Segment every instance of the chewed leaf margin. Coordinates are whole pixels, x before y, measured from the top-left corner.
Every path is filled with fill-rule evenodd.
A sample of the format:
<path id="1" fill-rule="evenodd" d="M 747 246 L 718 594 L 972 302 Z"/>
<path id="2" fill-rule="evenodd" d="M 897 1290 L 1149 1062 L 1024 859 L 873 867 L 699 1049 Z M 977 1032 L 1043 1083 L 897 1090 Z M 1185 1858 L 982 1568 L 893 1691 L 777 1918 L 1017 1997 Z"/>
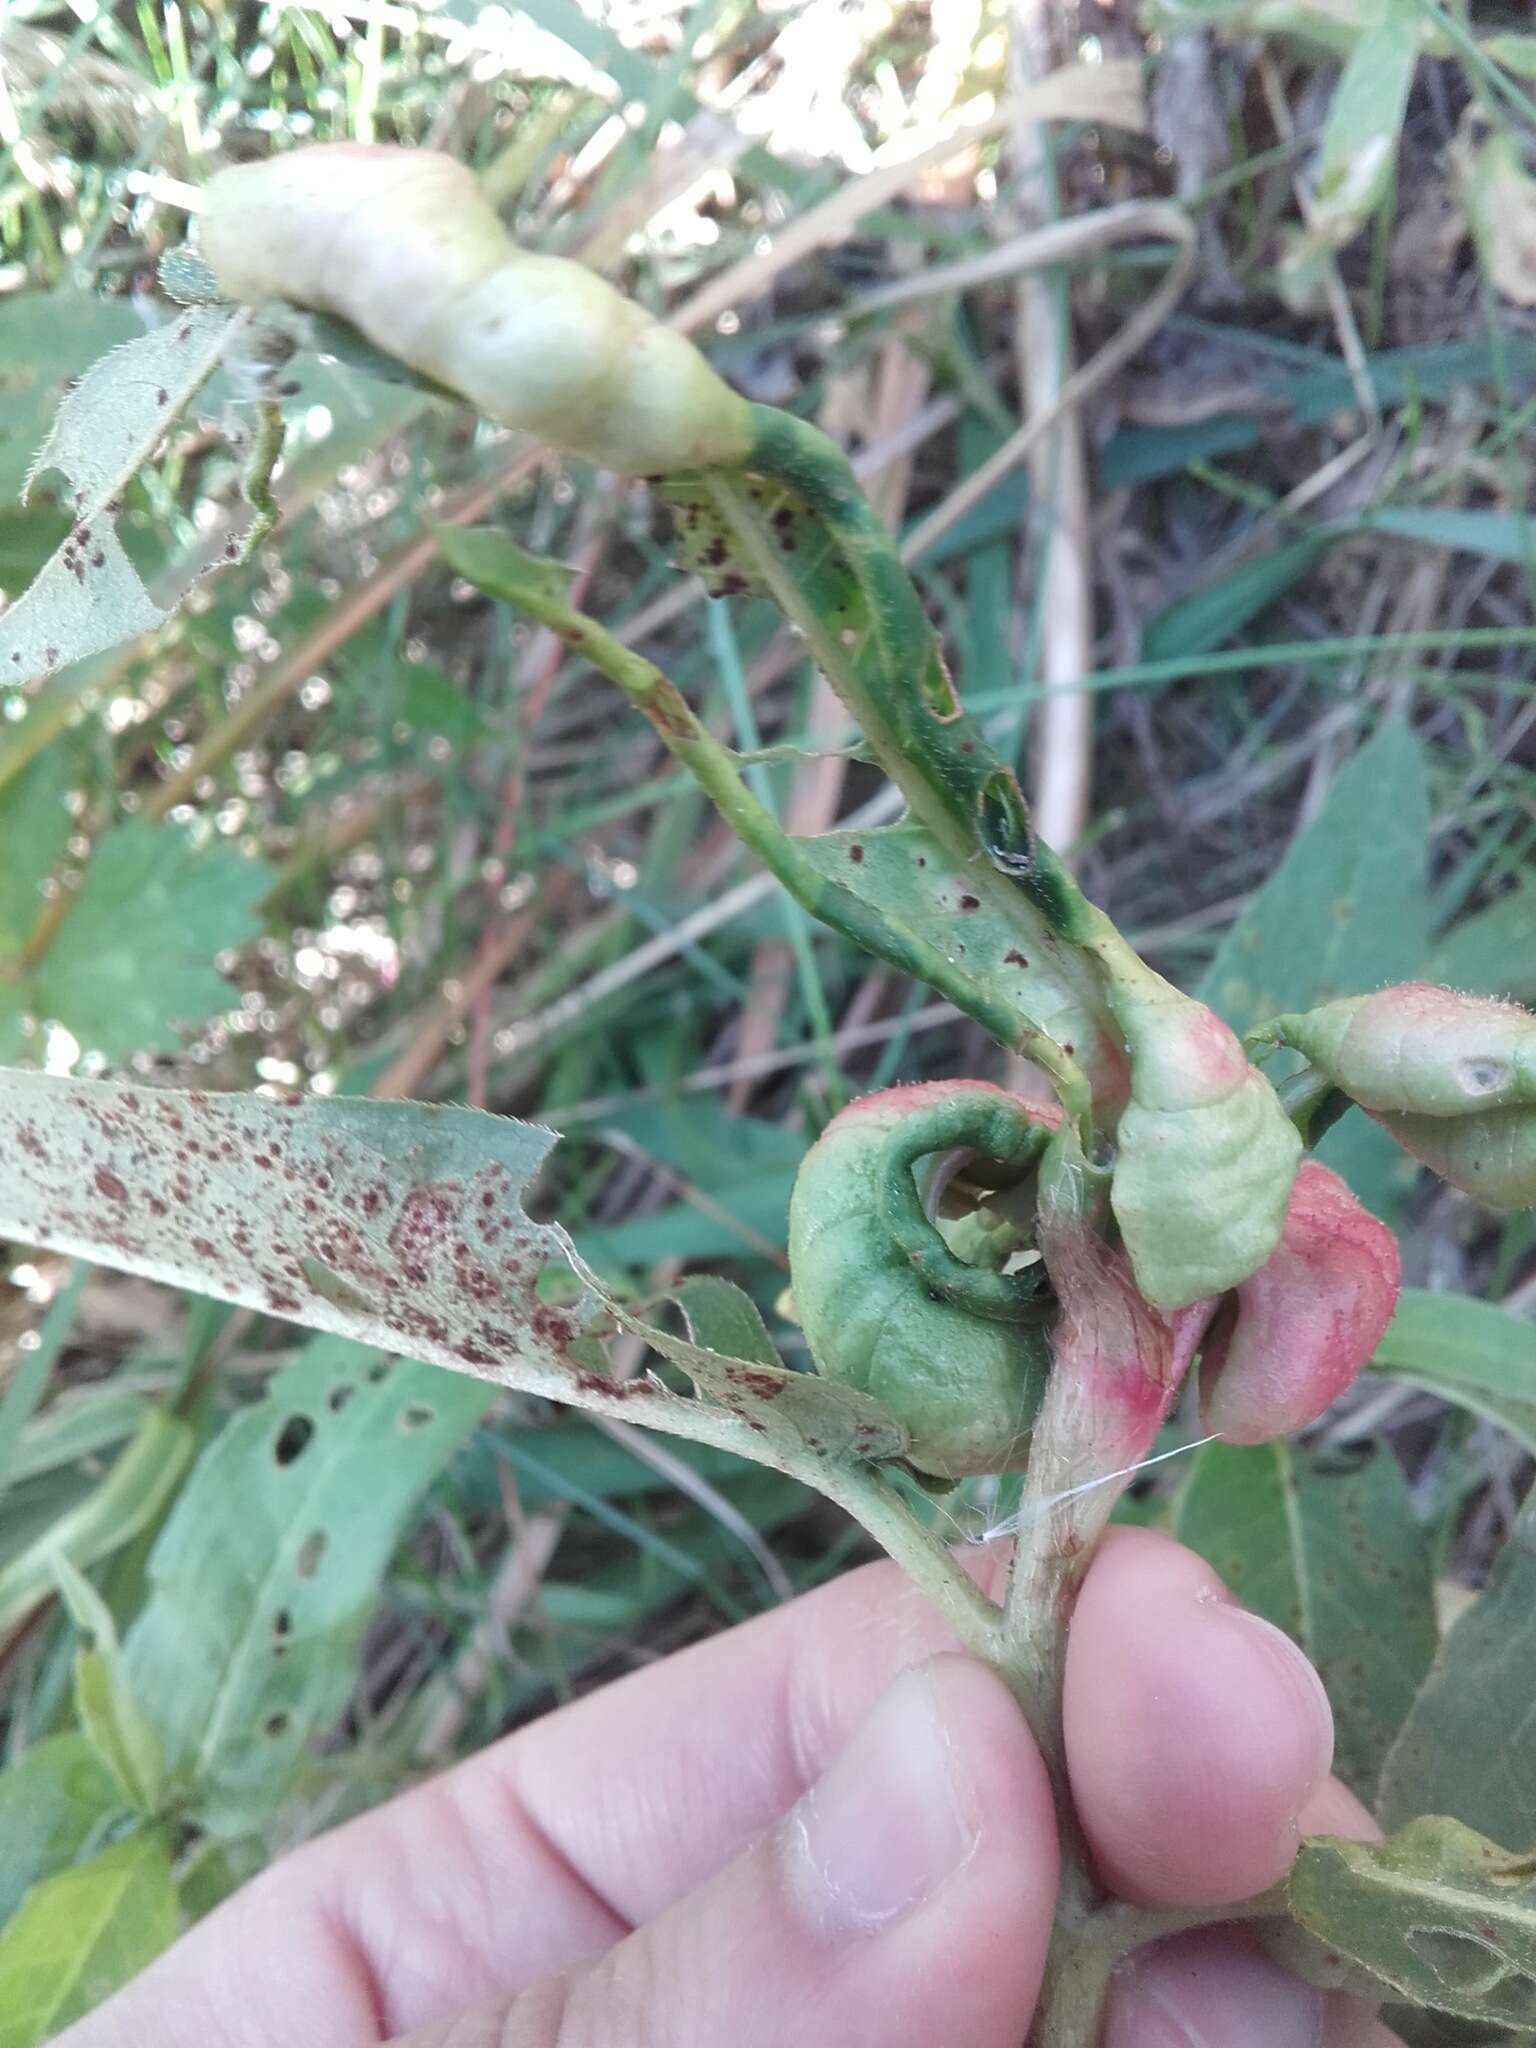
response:
<path id="1" fill-rule="evenodd" d="M 892 1459 L 903 1452 L 905 1435 L 869 1397 L 762 1360 L 733 1358 L 659 1328 L 603 1291 L 560 1226 L 531 1219 L 522 1204 L 555 1143 L 554 1131 L 463 1108 L 349 1099 L 215 1095 L 0 1070 L 0 1234 L 87 1258 L 562 1402 L 721 1442 L 771 1463 L 821 1458 Z M 675 1393 L 653 1376 L 617 1379 L 597 1367 L 595 1348 L 621 1330 L 637 1335 L 690 1376 L 701 1398 Z M 573 1275 L 556 1301 L 543 1279 L 550 1267 Z"/>
<path id="2" fill-rule="evenodd" d="M 170 612 L 150 595 L 119 541 L 115 524 L 121 495 L 251 321 L 251 313 L 222 305 L 188 306 L 174 320 L 102 356 L 66 395 L 27 476 L 27 490 L 40 474 L 57 469 L 73 488 L 72 532 L 0 619 L 0 684 L 23 686 L 164 623 Z"/>

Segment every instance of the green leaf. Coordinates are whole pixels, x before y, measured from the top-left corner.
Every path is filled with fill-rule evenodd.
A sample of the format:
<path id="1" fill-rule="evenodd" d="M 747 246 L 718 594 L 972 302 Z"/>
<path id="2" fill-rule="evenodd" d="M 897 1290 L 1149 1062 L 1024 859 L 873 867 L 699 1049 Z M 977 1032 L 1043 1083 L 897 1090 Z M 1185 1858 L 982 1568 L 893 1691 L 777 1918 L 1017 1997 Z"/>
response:
<path id="1" fill-rule="evenodd" d="M 150 1404 L 148 1396 L 130 1387 L 104 1383 L 72 1390 L 52 1400 L 45 1411 L 29 1421 L 13 1454 L 0 1462 L 7 1484 L 17 1484 L 114 1449 L 137 1430 Z"/>
<path id="2" fill-rule="evenodd" d="M 163 1756 L 158 1736 L 136 1700 L 123 1664 L 121 1648 L 112 1614 L 89 1580 L 62 1554 L 52 1561 L 61 1594 L 77 1629 L 89 1638 L 92 1646 L 77 1652 L 74 1665 L 75 1710 L 84 1733 L 111 1773 L 126 1802 L 146 1816 L 158 1811 L 164 1779 Z"/>
<path id="3" fill-rule="evenodd" d="M 448 566 L 490 596 L 519 607 L 526 605 L 531 597 L 561 603 L 568 601 L 576 570 L 524 550 L 498 529 L 438 525 L 431 530 Z"/>
<path id="4" fill-rule="evenodd" d="M 903 824 L 862 831 L 834 831 L 793 843 L 826 878 L 845 887 L 898 929 L 945 951 L 959 977 L 1006 999 L 1012 1007 L 1078 1057 L 1092 1073 L 1101 1038 L 1095 982 L 1077 949 L 1054 936 L 1045 919 L 1021 899 L 1008 917 L 953 864 L 932 834 L 917 824 Z"/>
<path id="5" fill-rule="evenodd" d="M 152 1816 L 157 1812 L 163 1787 L 162 1758 L 155 1730 L 139 1709 L 130 1689 L 123 1681 L 119 1659 L 93 1650 L 77 1653 L 74 1668 L 74 1695 L 76 1711 L 83 1732 L 111 1773 L 126 1803 L 139 1813 Z"/>
<path id="6" fill-rule="evenodd" d="M 1208 581 L 1153 615 L 1142 633 L 1141 657 L 1147 662 L 1197 656 L 1223 644 L 1305 576 L 1332 543 L 1332 536 L 1318 533 L 1266 551 L 1243 562 L 1239 567 Z"/>
<path id="7" fill-rule="evenodd" d="M 273 885 L 273 870 L 223 844 L 197 850 L 183 830 L 136 818 L 114 828 L 97 843 L 75 899 L 26 989 L 34 1014 L 65 1026 L 85 1049 L 119 1062 L 137 1051 L 176 1049 L 183 1030 L 229 1008 L 234 992 L 213 963 L 220 952 L 242 946 L 261 929 L 255 908 Z"/>
<path id="8" fill-rule="evenodd" d="M 1536 1748 L 1531 1737 L 1532 1673 L 1536 1666 L 1536 1501 L 1528 1501 L 1493 1565 L 1485 1590 L 1452 1626 L 1386 1760 L 1377 1804 L 1385 1825 L 1394 1826 L 1428 1812 L 1448 1813 L 1512 1849 L 1525 1851 L 1536 1845 Z"/>
<path id="9" fill-rule="evenodd" d="M 1430 941 L 1425 872 L 1429 831 L 1429 797 L 1421 750 L 1407 725 L 1386 723 L 1336 776 L 1319 813 L 1292 843 L 1279 865 L 1226 935 L 1197 992 L 1242 1033 L 1281 1009 L 1312 1007 L 1337 995 L 1362 992 L 1421 972 Z M 1355 1115 L 1326 1134 L 1319 1156 L 1347 1179 L 1364 1201 L 1389 1219 L 1417 1178 L 1413 1164 L 1382 1130 Z M 1271 1060 L 1266 1071 L 1279 1079 L 1287 1063 Z"/>
<path id="10" fill-rule="evenodd" d="M 1488 2020 L 1525 2028 L 1536 2026 L 1536 1866 L 1528 1852 L 1509 1853 L 1454 1819 L 1434 1815 L 1413 1822 L 1381 1844 L 1322 1838 L 1305 1841 L 1289 1880 L 1290 1911 L 1302 1926 L 1415 2004 L 1477 2020 Z"/>
<path id="11" fill-rule="evenodd" d="M 1536 528 L 1526 514 L 1474 509 L 1431 507 L 1384 507 L 1361 518 L 1361 527 L 1517 565 L 1529 563 L 1536 548 Z"/>
<path id="12" fill-rule="evenodd" d="M 1428 948 L 1428 917 L 1424 879 L 1429 832 L 1429 798 L 1420 748 L 1409 727 L 1394 721 L 1385 725 L 1335 777 L 1320 812 L 1292 843 L 1281 862 L 1226 935 L 1198 993 L 1242 1033 L 1277 1012 L 1312 1007 L 1337 996 L 1362 992 L 1420 971 Z"/>
<path id="13" fill-rule="evenodd" d="M 485 739 L 492 731 L 491 722 L 458 684 L 430 665 L 394 659 L 386 664 L 378 684 L 369 690 L 380 723 L 403 723 L 410 728 L 413 743 L 418 745 L 420 735 L 440 735 L 462 749 Z"/>
<path id="14" fill-rule="evenodd" d="M 1536 995 L 1536 884 L 1523 882 L 1485 908 L 1458 922 L 1435 943 L 1424 976 L 1435 983 L 1472 993 L 1528 999 Z"/>
<path id="15" fill-rule="evenodd" d="M 1330 248 L 1340 247 L 1362 227 L 1389 192 L 1394 175 L 1403 120 L 1419 52 L 1420 15 L 1414 0 L 1388 0 L 1351 51 L 1333 97 L 1321 147 L 1309 227 L 1309 239 Z"/>
<path id="16" fill-rule="evenodd" d="M 1249 1449 L 1216 1444 L 1205 1447 L 1175 1506 L 1175 1533 L 1210 1562 L 1244 1604 L 1282 1628 L 1306 1651 L 1322 1676 L 1334 1708 L 1336 1731 L 1335 1771 L 1355 1789 L 1368 1796 L 1389 1743 L 1407 1711 L 1436 1647 L 1427 1536 L 1414 1520 L 1400 1471 L 1388 1452 L 1376 1452 L 1365 1464 L 1340 1471 L 1324 1471 L 1294 1444 L 1278 1442 Z"/>
<path id="17" fill-rule="evenodd" d="M 722 1276 L 703 1274 L 687 1278 L 673 1292 L 686 1317 L 691 1337 L 697 1343 L 723 1355 L 776 1367 L 781 1361 L 757 1306 L 745 1291 Z"/>
<path id="18" fill-rule="evenodd" d="M 1406 1288 L 1372 1361 L 1375 1367 L 1500 1424 L 1536 1455 L 1536 1327 L 1497 1306 L 1471 1297 Z"/>
<path id="19" fill-rule="evenodd" d="M 77 781 L 73 747 L 64 741 L 43 750 L 14 780 L 0 786 L 0 843 L 6 851 L 0 866 L 0 972 L 31 934 L 45 905 L 41 887 L 58 865 L 74 826 L 67 800 Z"/>
<path id="20" fill-rule="evenodd" d="M 766 1463 L 812 1456 L 897 1457 L 906 1439 L 879 1404 L 846 1388 L 757 1362 L 727 1360 L 654 1327 L 602 1292 L 560 1227 L 531 1220 L 520 1205 L 556 1141 L 551 1131 L 462 1108 L 310 1097 L 280 1102 L 251 1096 L 187 1093 L 0 1070 L 0 1157 L 15 1164 L 0 1181 L 0 1233 L 38 1246 L 75 1249 L 88 1258 L 531 1392 L 737 1447 Z M 707 1408 L 645 1379 L 616 1384 L 591 1367 L 590 1345 L 622 1328 L 636 1334 L 691 1373 L 709 1397 Z M 549 1302 L 538 1285 L 546 1268 L 575 1272 L 569 1305 Z"/>
<path id="21" fill-rule="evenodd" d="M 0 1771 L 0 1841 L 5 1845 L 0 1860 L 0 1925 L 7 1921 L 31 1886 L 72 1862 L 127 1810 L 117 1785 L 86 1736 L 72 1730 L 43 1738 Z"/>
<path id="22" fill-rule="evenodd" d="M 192 1451 L 193 1437 L 189 1424 L 156 1408 L 147 1410 L 135 1434 L 104 1477 L 81 1502 L 56 1519 L 0 1568 L 0 1638 L 54 1593 L 58 1559 L 63 1557 L 82 1569 L 122 1548 L 156 1521 L 176 1487 Z"/>
<path id="23" fill-rule="evenodd" d="M 104 2000 L 168 1946 L 178 1933 L 179 1913 L 166 1839 L 152 1828 L 101 1851 L 87 1863 L 60 1872 L 34 1885 L 0 1938 L 0 2048 L 35 2048 Z"/>
<path id="24" fill-rule="evenodd" d="M 73 487 L 71 535 L 0 619 L 0 680 L 20 686 L 158 626 L 168 615 L 146 590 L 118 537 L 115 521 L 121 494 L 251 318 L 249 311 L 204 306 L 187 310 L 165 326 L 113 350 L 94 364 L 67 394 L 27 479 L 54 469 L 63 473 Z"/>
<path id="25" fill-rule="evenodd" d="M 37 450 L 68 384 L 109 350 L 142 334 L 142 320 L 130 297 L 104 298 L 72 287 L 49 292 L 22 292 L 0 299 L 0 502 L 10 504 L 20 499 Z"/>
<path id="26" fill-rule="evenodd" d="M 1482 45 L 1484 53 L 1517 75 L 1536 79 L 1536 34 L 1507 33 L 1489 37 Z"/>
<path id="27" fill-rule="evenodd" d="M 306 1744 L 340 1718 L 356 1676 L 357 1653 L 386 1569 L 429 1483 L 478 1423 L 490 1398 L 483 1385 L 334 1339 L 323 1339 L 276 1379 L 264 1399 L 229 1422 L 202 1456 L 149 1558 L 149 1598 L 126 1639 L 126 1680 L 164 1745 L 167 1771 L 208 1829 L 238 1835 L 266 1819 L 288 1793 L 303 1766 Z"/>
<path id="28" fill-rule="evenodd" d="M 763 591 L 805 636 L 806 650 L 858 723 L 873 754 L 906 798 L 912 817 L 936 836 L 952 864 L 967 871 L 973 892 L 1009 917 L 1024 900 L 1058 933 L 1081 942 L 1093 930 L 1093 915 L 1060 860 L 1035 834 L 1017 776 L 958 702 L 939 643 L 893 539 L 863 496 L 843 453 L 819 429 L 774 407 L 752 406 L 752 447 L 744 471 L 715 470 L 657 484 L 686 530 L 692 520 L 703 534 L 701 568 L 717 560 L 729 588 Z"/>

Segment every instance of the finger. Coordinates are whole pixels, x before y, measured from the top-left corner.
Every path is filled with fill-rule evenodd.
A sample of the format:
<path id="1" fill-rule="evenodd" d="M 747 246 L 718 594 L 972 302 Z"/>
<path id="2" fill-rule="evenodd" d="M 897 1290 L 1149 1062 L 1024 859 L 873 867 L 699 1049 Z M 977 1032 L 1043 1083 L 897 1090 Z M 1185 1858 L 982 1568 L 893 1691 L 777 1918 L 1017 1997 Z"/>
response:
<path id="1" fill-rule="evenodd" d="M 1106 2011 L 1102 2048 L 1273 2048 L 1403 2048 L 1397 2037 L 1356 2000 L 1315 1990 L 1273 1963 L 1245 1930 L 1211 1929 L 1165 1941 L 1139 1953 L 1117 1973 Z"/>
<path id="2" fill-rule="evenodd" d="M 732 2039 L 735 2048 L 764 2048 L 799 2038 L 917 2048 L 951 2029 L 979 2048 L 1015 2048 L 1034 2001 L 1053 1909 L 1056 1878 L 1053 1815 L 1045 1776 L 1008 1693 L 990 1673 L 961 1658 L 942 1658 L 898 1680 L 860 1726 L 848 1746 L 781 1824 L 725 1871 L 564 1986 L 558 1998 L 542 1988 L 501 2016 L 495 2039 L 531 2048 L 558 2039 L 562 2048 L 648 2037 L 686 2048 Z M 412 2036 L 412 2048 L 451 2040 L 447 2029 Z"/>
<path id="3" fill-rule="evenodd" d="M 1302 1836 L 1334 1835 L 1362 1841 L 1380 1840 L 1381 1829 L 1369 1811 L 1355 1795 L 1337 1779 L 1330 1777 L 1323 1782 L 1304 1804 L 1298 1816 L 1298 1829 Z"/>
<path id="4" fill-rule="evenodd" d="M 930 2048 L 935 2040 L 964 2041 L 968 2048 L 1018 2048 L 1035 2001 L 1055 1904 L 1056 1862 L 1053 1807 L 1044 1772 L 1006 1688 L 979 1663 L 945 1656 L 902 1676 L 882 1697 L 826 1772 L 774 1830 L 708 1883 L 563 1984 L 543 1984 L 476 2025 L 447 2020 L 409 2034 L 409 2048 L 612 2048 L 613 2042 L 665 2041 L 669 2048 L 777 2048 L 794 2041 L 838 2042 L 841 2048 Z"/>
<path id="5" fill-rule="evenodd" d="M 1146 1530 L 1113 1530 L 1086 1581 L 1072 1623 L 1065 1682 L 1065 1726 L 1074 1798 L 1102 1876 L 1121 1897 L 1157 1904 L 1221 1904 L 1246 1898 L 1278 1881 L 1295 1855 L 1301 1809 L 1325 1779 L 1333 1750 L 1331 1713 L 1320 1681 L 1303 1655 L 1279 1630 L 1237 1606 L 1210 1567 L 1171 1540 Z"/>
<path id="6" fill-rule="evenodd" d="M 901 1668 L 954 1643 L 935 1611 L 894 1566 L 882 1563 L 848 1574 L 805 1597 L 589 1696 L 294 1853 L 208 1918 L 105 2010 L 117 2031 L 79 2035 L 69 2048 L 215 2047 L 275 2037 L 303 2022 L 308 2048 L 349 2048 L 381 2038 L 370 2017 L 376 2005 L 399 2031 L 452 2004 L 473 2006 L 594 1956 L 717 1872 L 747 1843 L 770 1828 L 822 1769 L 878 1694 Z M 1085 1595 L 1127 1573 L 1146 1597 L 1145 1552 L 1116 1539 L 1092 1566 Z M 1159 1544 L 1160 1574 L 1181 1585 L 1192 1560 L 1174 1544 Z M 968 1560 L 1000 1583 L 1007 1557 L 995 1546 Z M 1079 1603 L 1078 1647 L 1092 1635 L 1091 1606 Z M 258 1965 L 276 1943 L 285 1957 L 280 1973 Z M 1118 1603 L 1110 1586 L 1099 1609 L 1112 1614 Z"/>
<path id="7" fill-rule="evenodd" d="M 68 2048 L 235 2048 L 284 2037 L 302 2023 L 307 2048 L 358 2048 L 447 2010 L 475 2006 L 597 1956 L 710 1877 L 776 1823 L 828 1763 L 881 1691 L 903 1668 L 955 1644 L 933 1607 L 894 1566 L 881 1563 L 845 1575 L 813 1593 L 588 1696 L 296 1851 L 232 1897 L 68 2037 Z M 991 1551 L 984 1561 L 1000 1572 L 1007 1558 Z"/>

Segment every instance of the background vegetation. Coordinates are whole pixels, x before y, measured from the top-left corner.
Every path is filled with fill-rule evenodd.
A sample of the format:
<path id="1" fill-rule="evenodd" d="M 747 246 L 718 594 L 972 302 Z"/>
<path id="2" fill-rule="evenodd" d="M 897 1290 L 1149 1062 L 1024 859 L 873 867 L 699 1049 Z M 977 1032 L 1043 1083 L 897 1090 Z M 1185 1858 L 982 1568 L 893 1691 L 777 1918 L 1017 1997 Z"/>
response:
<path id="1" fill-rule="evenodd" d="M 524 243 L 582 257 L 690 325 L 742 390 L 804 411 L 849 445 L 885 516 L 905 533 L 966 698 L 1027 764 L 1045 829 L 1140 948 L 1237 1023 L 1411 975 L 1536 999 L 1530 474 L 1536 379 L 1536 43 L 1508 10 L 1405 1 L 1025 8 L 1012 47 L 990 0 L 495 7 L 22 2 L 0 28 L 0 587 L 14 595 L 69 530 L 47 478 L 23 507 L 21 485 L 64 383 L 155 318 L 154 269 L 209 170 L 292 141 L 343 136 L 433 144 L 476 165 Z M 606 683 L 446 570 L 430 522 L 486 520 L 579 567 L 583 606 L 667 666 L 718 732 L 763 753 L 758 790 L 803 831 L 883 802 L 828 696 L 764 607 L 710 602 L 672 567 L 666 523 L 643 489 L 581 472 L 421 395 L 303 357 L 276 532 L 159 635 L 0 698 L 0 1061 L 203 1086 L 440 1097 L 547 1121 L 568 1135 L 544 1195 L 615 1290 L 641 1294 L 698 1265 L 741 1281 L 784 1337 L 784 1205 L 806 1139 L 849 1094 L 902 1077 L 1001 1071 L 976 1027 L 813 927 L 763 879 Z M 275 1852 L 554 1702 L 837 1573 L 862 1554 L 836 1513 L 781 1476 L 17 1247 L 0 1260 L 0 1984 L 0 2045 L 42 2040 Z M 1323 1153 L 1404 1236 L 1410 1293 L 1366 1381 L 1300 1446 L 1195 1451 L 1150 1473 L 1129 1511 L 1169 1521 L 1319 1659 L 1337 1704 L 1342 1771 L 1394 1820 L 1442 1809 L 1521 1847 L 1536 1833 L 1536 1769 L 1504 1754 L 1536 1646 L 1530 1546 L 1513 1545 L 1437 1665 L 1437 1647 L 1513 1528 L 1536 1451 L 1536 1230 L 1429 1186 L 1357 1115 Z M 1171 195 L 1198 228 L 1193 278 L 1157 333 L 988 490 L 967 482 L 1154 293 L 1167 248 L 1135 239 L 1061 272 L 1008 274 L 1040 220 Z M 254 401 L 238 371 L 224 375 L 128 494 L 121 530 L 151 590 L 225 554 Z M 1143 67 L 1146 117 L 1037 126 L 1009 115 L 1008 80 L 1075 59 Z M 1486 1677 L 1470 1725 L 1442 1674 L 1482 1654 Z M 1006 1499 L 948 1509 L 980 1531 Z"/>

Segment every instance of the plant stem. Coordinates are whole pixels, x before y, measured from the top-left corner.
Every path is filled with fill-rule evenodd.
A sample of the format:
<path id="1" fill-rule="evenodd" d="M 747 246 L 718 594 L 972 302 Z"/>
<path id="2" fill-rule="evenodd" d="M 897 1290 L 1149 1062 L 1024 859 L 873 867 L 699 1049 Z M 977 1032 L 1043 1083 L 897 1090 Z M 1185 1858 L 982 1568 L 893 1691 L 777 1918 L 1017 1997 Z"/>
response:
<path id="1" fill-rule="evenodd" d="M 483 563 L 462 550 L 482 537 L 472 533 L 463 537 L 443 535 L 444 551 L 459 570 L 545 626 L 613 682 L 650 723 L 669 751 L 688 769 L 733 830 L 805 910 L 860 947 L 934 987 L 1005 1046 L 1037 1062 L 1050 1076 L 1070 1114 L 1085 1121 L 1091 1109 L 1091 1089 L 1078 1063 L 1007 1000 L 962 975 L 942 948 L 890 922 L 854 892 L 827 878 L 747 786 L 738 756 L 713 736 L 665 673 L 570 603 L 561 578 L 497 540 Z"/>
<path id="2" fill-rule="evenodd" d="M 757 406 L 749 469 L 783 483 L 805 500 L 862 597 L 860 628 L 841 627 L 801 590 L 799 577 L 754 510 L 744 478 L 717 470 L 700 479 L 737 546 L 787 618 L 801 629 L 822 673 L 859 722 L 873 750 L 920 820 L 982 892 L 1038 946 L 1040 918 L 1057 938 L 1076 940 L 1086 905 L 1055 853 L 1035 836 L 1018 778 L 960 706 L 933 632 L 895 541 L 864 498 L 843 451 L 811 425 L 774 408 Z"/>

